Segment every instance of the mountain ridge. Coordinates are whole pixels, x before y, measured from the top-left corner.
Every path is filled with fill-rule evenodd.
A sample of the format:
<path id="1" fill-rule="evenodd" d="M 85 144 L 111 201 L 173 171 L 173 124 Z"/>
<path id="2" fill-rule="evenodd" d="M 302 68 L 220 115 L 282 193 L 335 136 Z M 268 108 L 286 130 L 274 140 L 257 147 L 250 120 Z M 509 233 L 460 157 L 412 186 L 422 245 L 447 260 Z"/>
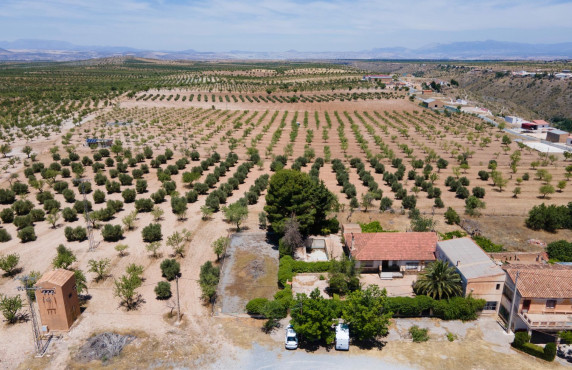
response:
<path id="1" fill-rule="evenodd" d="M 499 60 L 505 59 L 528 60 L 572 59 L 572 42 L 549 44 L 534 44 L 491 40 L 479 41 L 469 41 L 446 43 L 434 43 L 417 48 L 395 47 L 386 47 L 357 51 L 305 51 L 289 50 L 276 52 L 266 51 L 233 50 L 220 52 L 212 51 L 200 51 L 190 48 L 179 51 L 141 49 L 119 46 L 86 46 L 76 45 L 65 41 L 30 39 L 22 39 L 13 41 L 0 41 L 0 60 L 10 60 L 37 61 L 41 60 L 62 61 L 71 61 L 118 56 L 130 56 L 168 60 L 238 60 L 242 59 L 279 60 L 348 59 L 419 59 L 482 60 L 486 59 Z"/>

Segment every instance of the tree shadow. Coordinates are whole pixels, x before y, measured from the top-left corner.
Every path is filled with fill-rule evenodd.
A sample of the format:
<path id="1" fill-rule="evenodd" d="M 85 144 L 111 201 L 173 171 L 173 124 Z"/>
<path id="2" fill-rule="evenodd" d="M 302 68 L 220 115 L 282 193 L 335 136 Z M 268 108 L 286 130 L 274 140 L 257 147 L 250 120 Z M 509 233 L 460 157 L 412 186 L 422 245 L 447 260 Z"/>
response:
<path id="1" fill-rule="evenodd" d="M 309 342 L 305 341 L 301 341 L 299 345 L 299 348 L 304 350 L 307 352 L 315 352 L 319 349 L 321 348 L 325 348 L 328 352 L 332 349 L 332 345 L 330 343 L 330 345 L 322 341 Z"/>
<path id="2" fill-rule="evenodd" d="M 361 341 L 357 340 L 352 341 L 352 344 L 361 349 L 368 350 L 374 349 L 381 350 L 386 346 L 387 342 L 379 339 L 373 339 L 365 340 Z"/>
<path id="3" fill-rule="evenodd" d="M 16 275 L 22 272 L 23 270 L 23 268 L 21 267 L 16 267 L 18 268 L 14 268 L 11 272 L 7 272 L 3 274 L 2 273 L 2 277 L 11 277 Z"/>

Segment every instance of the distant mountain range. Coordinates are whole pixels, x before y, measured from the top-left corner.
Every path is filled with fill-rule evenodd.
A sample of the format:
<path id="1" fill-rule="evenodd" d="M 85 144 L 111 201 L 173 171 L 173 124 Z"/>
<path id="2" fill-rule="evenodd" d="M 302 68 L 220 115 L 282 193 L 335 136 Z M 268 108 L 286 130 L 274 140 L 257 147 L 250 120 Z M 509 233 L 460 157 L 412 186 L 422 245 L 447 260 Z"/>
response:
<path id="1" fill-rule="evenodd" d="M 533 44 L 493 41 L 457 42 L 445 44 L 433 44 L 414 49 L 400 47 L 380 48 L 358 51 L 337 52 L 333 51 L 313 52 L 306 52 L 291 50 L 280 52 L 269 52 L 233 50 L 226 52 L 200 52 L 192 49 L 177 51 L 143 50 L 126 47 L 94 46 L 81 46 L 62 41 L 26 39 L 9 42 L 0 40 L 0 61 L 71 61 L 118 56 L 129 56 L 167 60 L 317 60 L 340 59 L 410 59 L 495 60 L 509 59 L 530 60 L 572 59 L 572 42 L 553 44 Z"/>

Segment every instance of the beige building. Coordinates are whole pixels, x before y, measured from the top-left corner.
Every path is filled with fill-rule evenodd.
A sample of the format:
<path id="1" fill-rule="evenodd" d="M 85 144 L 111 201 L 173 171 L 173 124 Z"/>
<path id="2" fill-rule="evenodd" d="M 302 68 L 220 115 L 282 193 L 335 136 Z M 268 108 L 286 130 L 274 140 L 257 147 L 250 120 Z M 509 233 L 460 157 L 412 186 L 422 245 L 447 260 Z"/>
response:
<path id="1" fill-rule="evenodd" d="M 47 331 L 68 331 L 74 322 L 80 314 L 80 308 L 76 285 L 75 277 L 73 272 L 65 269 L 59 269 L 50 271 L 43 275 L 36 285 L 39 289 L 36 290 L 36 300 L 38 304 L 42 326 L 47 326 Z"/>
<path id="2" fill-rule="evenodd" d="M 438 241 L 436 249 L 436 258 L 447 261 L 450 265 L 455 267 L 461 278 L 463 287 L 463 291 L 465 296 L 471 295 L 475 299 L 484 299 L 486 303 L 482 313 L 495 313 L 499 310 L 505 279 L 505 273 L 482 249 L 469 238 L 460 238 L 444 241 Z"/>
<path id="3" fill-rule="evenodd" d="M 502 301 L 501 315 L 508 323 L 511 307 L 513 307 L 511 330 L 526 330 L 530 333 L 534 330 L 546 332 L 556 332 L 566 330 L 572 330 L 572 267 L 560 265 L 541 264 L 543 265 L 508 265 L 504 267 L 507 275 L 507 280 L 503 294 Z M 515 293 L 515 280 L 516 282 L 516 297 Z"/>

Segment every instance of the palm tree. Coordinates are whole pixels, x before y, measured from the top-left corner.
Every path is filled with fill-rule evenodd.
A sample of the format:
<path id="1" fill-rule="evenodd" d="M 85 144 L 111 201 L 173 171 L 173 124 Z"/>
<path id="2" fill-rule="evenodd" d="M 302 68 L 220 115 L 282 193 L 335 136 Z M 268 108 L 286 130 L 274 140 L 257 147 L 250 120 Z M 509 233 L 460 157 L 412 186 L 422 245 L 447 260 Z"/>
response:
<path id="1" fill-rule="evenodd" d="M 415 290 L 421 294 L 425 294 L 433 298 L 448 298 L 462 294 L 461 278 L 453 266 L 449 266 L 446 261 L 438 260 L 437 261 L 430 263 L 415 283 Z"/>

